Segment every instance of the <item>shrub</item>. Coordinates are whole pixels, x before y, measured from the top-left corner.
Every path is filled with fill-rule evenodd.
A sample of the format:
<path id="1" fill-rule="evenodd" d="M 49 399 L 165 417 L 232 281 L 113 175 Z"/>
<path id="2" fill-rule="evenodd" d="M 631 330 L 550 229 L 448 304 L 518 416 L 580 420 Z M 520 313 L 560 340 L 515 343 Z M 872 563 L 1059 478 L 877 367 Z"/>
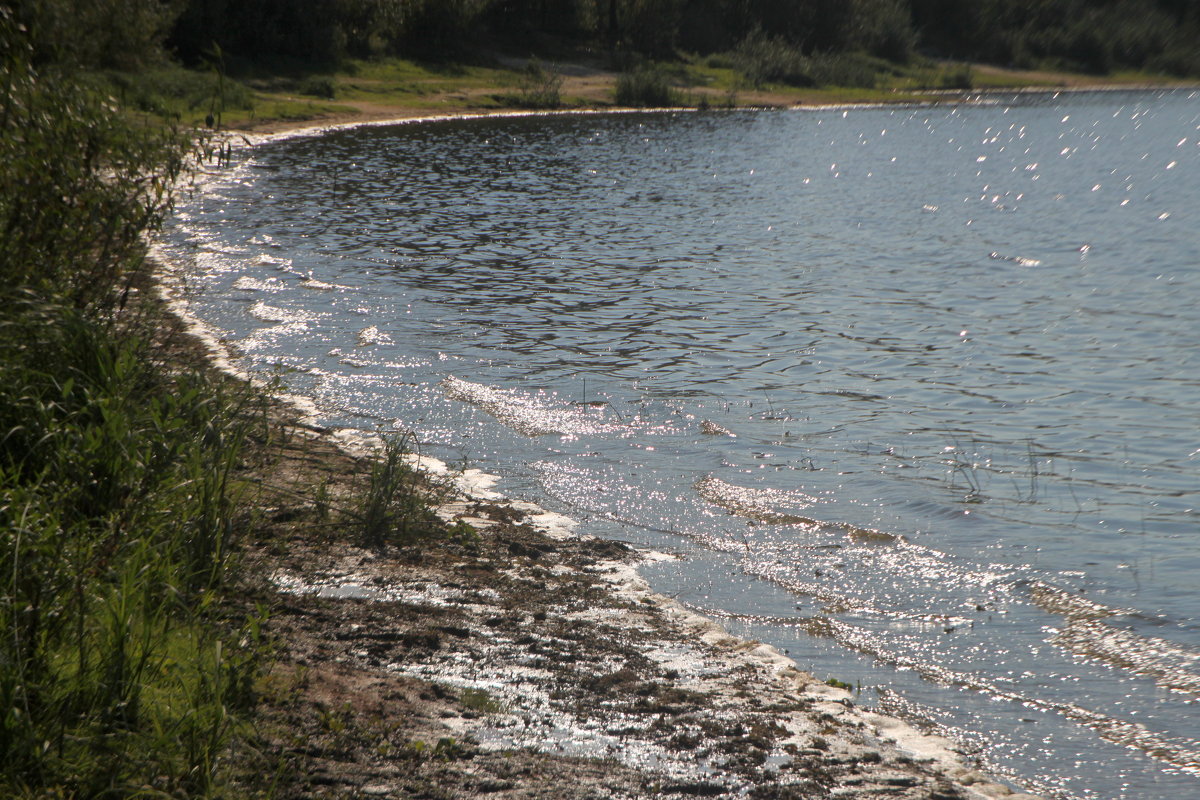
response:
<path id="1" fill-rule="evenodd" d="M 9 16 L 0 17 L 0 49 L 7 53 L 0 78 L 0 243 L 0 287 L 31 289 L 44 298 L 54 297 L 78 309 L 99 309 L 120 302 L 123 279 L 141 264 L 143 232 L 159 225 L 171 208 L 170 186 L 182 167 L 185 137 L 165 127 L 130 125 L 119 117 L 95 92 L 63 77 L 36 73 L 29 63 L 30 46 Z"/>
<path id="2" fill-rule="evenodd" d="M 561 104 L 561 88 L 564 81 L 563 75 L 552 68 L 545 68 L 538 59 L 530 59 L 524 68 L 518 85 L 519 93 L 515 100 L 516 104 L 524 108 L 545 109 L 558 108 Z"/>
<path id="3" fill-rule="evenodd" d="M 141 235 L 156 226 L 170 207 L 170 186 L 183 158 L 182 139 L 167 130 L 130 123 L 86 87 L 33 71 L 30 44 L 5 7 L 0 7 L 0 340 L 0 797 L 212 796 L 220 792 L 221 768 L 261 662 L 257 617 L 237 622 L 221 602 L 234 568 L 231 540 L 238 496 L 234 473 L 243 434 L 239 404 L 202 375 L 171 375 L 156 365 L 146 339 L 120 311 L 131 277 L 142 263 Z"/>
<path id="4" fill-rule="evenodd" d="M 876 81 L 876 65 L 869 57 L 853 53 L 833 53 L 816 55 L 808 59 L 808 72 L 815 84 L 821 86 L 835 86 L 861 88 L 874 88 Z"/>
<path id="5" fill-rule="evenodd" d="M 800 51 L 781 37 L 771 37 L 760 29 L 754 29 L 736 48 L 733 59 L 738 69 L 753 86 L 760 87 L 769 82 L 780 82 L 795 86 L 812 86 L 814 81 L 808 72 L 808 63 Z"/>
<path id="6" fill-rule="evenodd" d="M 334 99 L 336 92 L 335 81 L 330 76 L 311 76 L 301 80 L 296 90 L 301 94 L 328 99 Z"/>
<path id="7" fill-rule="evenodd" d="M 644 64 L 618 74 L 615 95 L 617 104 L 623 106 L 654 107 L 658 108 L 682 105 L 682 101 L 677 92 L 672 89 L 665 73 L 654 65 Z"/>
<path id="8" fill-rule="evenodd" d="M 974 73 L 970 64 L 957 64 L 940 72 L 939 81 L 940 88 L 969 90 L 974 87 Z"/>

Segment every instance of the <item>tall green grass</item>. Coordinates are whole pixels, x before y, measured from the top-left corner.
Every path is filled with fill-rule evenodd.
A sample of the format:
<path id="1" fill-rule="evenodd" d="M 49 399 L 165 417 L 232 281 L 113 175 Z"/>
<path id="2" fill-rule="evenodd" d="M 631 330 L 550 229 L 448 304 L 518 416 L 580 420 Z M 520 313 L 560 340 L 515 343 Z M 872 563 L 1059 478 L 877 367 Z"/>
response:
<path id="1" fill-rule="evenodd" d="M 150 789 L 170 795 L 203 796 L 213 788 L 238 709 L 246 706 L 257 667 L 255 620 L 227 620 L 221 598 L 234 563 L 231 541 L 237 497 L 232 476 L 247 421 L 234 402 L 202 376 L 168 377 L 154 367 L 142 340 L 113 332 L 80 312 L 25 295 L 11 301 L 0 329 L 0 504 L 0 665 L 0 795 L 40 794 L 50 788 L 69 796 L 133 796 Z"/>
<path id="2" fill-rule="evenodd" d="M 51 70 L 34 71 L 25 32 L 0 8 L 0 278 L 0 797 L 206 797 L 224 793 L 229 779 L 225 763 L 262 662 L 258 612 L 237 611 L 227 595 L 236 565 L 233 536 L 240 508 L 236 474 L 251 401 L 198 374 L 175 374 L 156 363 L 146 333 L 124 307 L 144 255 L 142 240 L 171 210 L 170 187 L 185 158 L 185 138 L 164 126 L 130 124 L 107 99 Z"/>
<path id="3" fill-rule="evenodd" d="M 103 74 L 101 84 L 111 89 L 123 107 L 166 118 L 201 120 L 206 114 L 252 112 L 257 106 L 253 91 L 243 83 L 229 78 L 219 64 L 206 71 L 189 70 L 176 65 L 165 64 L 133 73 L 110 71 Z M 306 91 L 301 87 L 301 93 L 332 97 L 332 91 L 328 94 Z"/>

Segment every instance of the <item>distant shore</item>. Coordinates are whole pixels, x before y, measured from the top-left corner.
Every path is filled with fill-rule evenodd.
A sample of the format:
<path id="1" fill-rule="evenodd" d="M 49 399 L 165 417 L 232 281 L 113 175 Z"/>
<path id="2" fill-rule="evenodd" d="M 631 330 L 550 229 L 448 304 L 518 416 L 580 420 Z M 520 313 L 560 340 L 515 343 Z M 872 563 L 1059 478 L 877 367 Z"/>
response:
<path id="1" fill-rule="evenodd" d="M 891 104 L 954 103 L 989 94 L 1100 91 L 1125 91 L 1200 88 L 1200 82 L 1185 79 L 1083 75 L 1078 73 L 1007 69 L 976 63 L 970 67 L 979 79 L 974 87 L 963 89 L 862 90 L 837 88 L 747 87 L 728 94 L 702 88 L 686 90 L 690 99 L 715 109 L 778 109 Z M 380 88 L 380 100 L 334 99 L 330 108 L 287 118 L 232 117 L 226 131 L 274 134 L 314 128 L 370 123 L 402 122 L 437 117 L 545 113 L 590 113 L 641 110 L 616 105 L 614 99 L 619 73 L 579 64 L 559 64 L 563 80 L 561 94 L 573 100 L 553 109 L 498 108 L 484 101 L 506 88 L 487 84 L 424 92 L 416 104 L 407 96 L 390 98 L 385 86 Z M 676 110 L 694 110 L 698 106 L 685 104 L 672 107 Z"/>

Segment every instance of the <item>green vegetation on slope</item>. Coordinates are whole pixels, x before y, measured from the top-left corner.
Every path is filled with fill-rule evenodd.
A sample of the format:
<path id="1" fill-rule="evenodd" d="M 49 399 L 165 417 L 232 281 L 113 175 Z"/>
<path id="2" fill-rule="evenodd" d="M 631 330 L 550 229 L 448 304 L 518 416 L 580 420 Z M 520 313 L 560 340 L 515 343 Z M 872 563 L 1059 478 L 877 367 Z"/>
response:
<path id="1" fill-rule="evenodd" d="M 0 465 L 0 796 L 204 796 L 214 791 L 240 709 L 248 704 L 259 657 L 255 617 L 230 617 L 221 602 L 232 564 L 231 536 L 238 492 L 231 479 L 243 432 L 236 421 L 237 403 L 200 375 L 174 375 L 155 365 L 144 331 L 120 312 L 142 259 L 142 233 L 157 226 L 170 206 L 170 185 L 181 166 L 185 142 L 166 128 L 128 125 L 87 89 L 33 68 L 27 40 L 6 10 L 0 9 L 0 49 L 6 54 L 0 81 Z"/>
<path id="2" fill-rule="evenodd" d="M 269 644 L 261 632 L 266 613 L 253 602 L 238 566 L 245 532 L 261 525 L 255 506 L 264 482 L 246 469 L 271 460 L 265 399 L 243 385 L 162 358 L 158 312 L 137 297 L 145 273 L 144 235 L 157 229 L 172 206 L 172 188 L 194 143 L 162 122 L 124 115 L 97 89 L 73 79 L 61 61 L 38 62 L 37 49 L 6 7 L 0 11 L 0 797 L 246 797 L 269 792 L 271 775 L 253 774 L 252 720 L 261 675 L 269 662 Z M 337 525 L 379 547 L 442 532 L 439 520 L 415 497 L 422 489 L 393 444 L 357 507 L 337 514 Z"/>

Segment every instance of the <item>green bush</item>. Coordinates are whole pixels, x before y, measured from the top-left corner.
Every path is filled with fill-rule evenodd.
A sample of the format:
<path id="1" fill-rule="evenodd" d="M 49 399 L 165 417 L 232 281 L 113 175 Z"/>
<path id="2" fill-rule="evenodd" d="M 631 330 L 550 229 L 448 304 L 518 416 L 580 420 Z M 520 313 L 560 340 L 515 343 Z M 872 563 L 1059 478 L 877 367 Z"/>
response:
<path id="1" fill-rule="evenodd" d="M 334 99 L 336 92 L 336 86 L 334 81 L 331 77 L 325 76 L 311 76 L 301 80 L 296 90 L 301 94 L 328 99 Z"/>
<path id="2" fill-rule="evenodd" d="M 768 35 L 759 28 L 749 34 L 738 46 L 734 53 L 734 63 L 745 78 L 756 88 L 772 82 L 780 82 L 795 86 L 812 86 L 815 82 L 808 72 L 808 61 L 799 50 L 781 37 Z"/>
<path id="3" fill-rule="evenodd" d="M 682 105 L 683 101 L 671 86 L 664 71 L 650 64 L 644 64 L 622 72 L 618 75 L 615 92 L 615 100 L 618 105 L 625 106 L 664 108 Z"/>
<path id="4" fill-rule="evenodd" d="M 968 90 L 974 87 L 974 73 L 970 64 L 957 64 L 943 70 L 939 76 L 939 88 Z"/>
<path id="5" fill-rule="evenodd" d="M 740 43 L 734 55 L 735 62 L 746 80 L 756 87 L 775 82 L 796 86 L 837 86 L 863 88 L 871 88 L 875 85 L 877 64 L 884 62 L 863 54 L 835 52 L 806 56 L 781 37 L 772 37 L 756 29 Z"/>
<path id="6" fill-rule="evenodd" d="M 564 81 L 564 76 L 552 68 L 545 68 L 538 59 L 530 59 L 524 68 L 518 86 L 518 94 L 514 99 L 516 104 L 524 108 L 543 109 L 553 109 L 561 106 L 561 88 Z"/>
<path id="7" fill-rule="evenodd" d="M 870 57 L 855 53 L 831 53 L 814 56 L 807 60 L 809 74 L 816 85 L 861 88 L 875 88 L 878 62 Z"/>
<path id="8" fill-rule="evenodd" d="M 0 93 L 0 287 L 7 289 L 28 288 L 77 308 L 98 309 L 120 303 L 124 278 L 140 264 L 143 232 L 159 225 L 171 207 L 170 189 L 183 164 L 184 137 L 162 126 L 134 126 L 122 120 L 96 92 L 60 76 L 35 72 L 29 62 L 32 49 L 9 15 L 0 18 L 0 50 L 6 51 Z"/>

